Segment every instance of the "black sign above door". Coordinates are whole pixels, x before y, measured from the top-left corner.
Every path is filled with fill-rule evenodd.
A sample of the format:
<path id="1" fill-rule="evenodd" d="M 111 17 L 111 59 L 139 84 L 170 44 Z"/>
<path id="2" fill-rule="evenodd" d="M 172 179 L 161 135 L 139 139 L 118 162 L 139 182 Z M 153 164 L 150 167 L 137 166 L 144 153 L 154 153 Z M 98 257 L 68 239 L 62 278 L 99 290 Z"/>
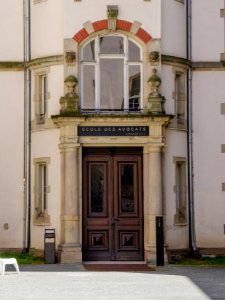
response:
<path id="1" fill-rule="evenodd" d="M 149 126 L 79 126 L 78 129 L 78 136 L 149 136 Z"/>

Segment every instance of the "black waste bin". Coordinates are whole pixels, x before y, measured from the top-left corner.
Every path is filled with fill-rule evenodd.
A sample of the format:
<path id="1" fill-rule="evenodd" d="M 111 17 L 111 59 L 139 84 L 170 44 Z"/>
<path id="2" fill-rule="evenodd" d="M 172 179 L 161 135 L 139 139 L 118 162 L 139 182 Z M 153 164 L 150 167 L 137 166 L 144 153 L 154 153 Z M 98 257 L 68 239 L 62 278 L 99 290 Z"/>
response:
<path id="1" fill-rule="evenodd" d="M 55 229 L 45 229 L 44 240 L 44 260 L 46 264 L 54 264 L 55 262 L 56 255 L 55 252 Z"/>

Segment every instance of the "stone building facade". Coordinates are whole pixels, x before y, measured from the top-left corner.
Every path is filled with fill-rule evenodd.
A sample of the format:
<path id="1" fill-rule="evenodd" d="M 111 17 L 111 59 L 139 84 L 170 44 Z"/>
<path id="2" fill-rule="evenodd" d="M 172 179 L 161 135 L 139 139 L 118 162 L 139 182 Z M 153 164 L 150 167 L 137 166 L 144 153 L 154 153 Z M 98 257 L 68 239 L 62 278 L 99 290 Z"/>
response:
<path id="1" fill-rule="evenodd" d="M 0 50 L 0 93 L 2 101 L 1 119 L 2 129 L 0 202 L 0 249 L 27 249 L 32 248 L 44 250 L 44 229 L 55 228 L 58 260 L 62 262 L 80 262 L 88 260 L 123 261 L 144 261 L 156 265 L 157 241 L 157 218 L 163 219 L 164 246 L 165 252 L 189 250 L 205 253 L 223 253 L 224 243 L 224 205 L 225 175 L 223 166 L 224 158 L 224 83 L 224 1 L 152 0 L 98 0 L 97 4 L 90 0 L 20 0 L 16 3 L 11 0 L 3 5 L 0 13 L 3 24 L 0 29 L 2 38 Z"/>

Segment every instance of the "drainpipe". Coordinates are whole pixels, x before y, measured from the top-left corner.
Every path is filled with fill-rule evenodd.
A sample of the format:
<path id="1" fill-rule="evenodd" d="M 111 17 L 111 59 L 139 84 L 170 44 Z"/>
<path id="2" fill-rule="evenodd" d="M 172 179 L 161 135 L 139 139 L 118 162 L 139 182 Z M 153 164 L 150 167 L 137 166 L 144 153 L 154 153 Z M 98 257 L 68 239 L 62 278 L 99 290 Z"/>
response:
<path id="1" fill-rule="evenodd" d="M 187 72 L 187 105 L 188 125 L 187 123 L 188 131 L 188 179 L 189 211 L 189 246 L 192 253 L 196 253 L 195 223 L 194 208 L 194 184 L 193 186 L 194 175 L 193 168 L 194 170 L 193 161 L 193 130 L 192 107 L 192 71 L 191 66 Z M 187 25 L 187 59 L 192 61 L 192 0 L 188 0 L 186 6 L 187 22 L 186 27 Z"/>
<path id="2" fill-rule="evenodd" d="M 24 44 L 24 169 L 23 173 L 24 179 L 24 235 L 23 246 L 25 252 L 29 252 L 30 244 L 30 147 L 30 111 L 31 79 L 31 74 L 28 65 L 30 58 L 30 0 L 23 0 L 23 22 Z"/>

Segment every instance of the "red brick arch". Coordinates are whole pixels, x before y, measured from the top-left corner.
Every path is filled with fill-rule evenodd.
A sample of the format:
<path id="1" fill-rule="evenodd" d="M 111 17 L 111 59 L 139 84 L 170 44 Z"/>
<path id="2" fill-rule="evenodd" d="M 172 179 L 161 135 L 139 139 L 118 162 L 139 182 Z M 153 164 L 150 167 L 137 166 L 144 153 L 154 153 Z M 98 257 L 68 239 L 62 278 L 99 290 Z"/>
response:
<path id="1" fill-rule="evenodd" d="M 96 32 L 101 30 L 108 29 L 108 20 L 106 19 L 102 20 L 100 20 L 92 23 L 93 29 L 94 31 L 92 32 Z M 138 37 L 145 43 L 147 43 L 152 39 L 151 35 L 142 28 L 140 27 L 135 34 Z M 73 37 L 73 38 L 78 44 L 80 43 L 90 35 L 85 28 L 82 28 L 81 30 L 76 33 Z M 130 32 L 132 25 L 132 23 L 124 20 L 120 20 L 118 19 L 116 24 L 116 28 L 125 31 Z"/>

